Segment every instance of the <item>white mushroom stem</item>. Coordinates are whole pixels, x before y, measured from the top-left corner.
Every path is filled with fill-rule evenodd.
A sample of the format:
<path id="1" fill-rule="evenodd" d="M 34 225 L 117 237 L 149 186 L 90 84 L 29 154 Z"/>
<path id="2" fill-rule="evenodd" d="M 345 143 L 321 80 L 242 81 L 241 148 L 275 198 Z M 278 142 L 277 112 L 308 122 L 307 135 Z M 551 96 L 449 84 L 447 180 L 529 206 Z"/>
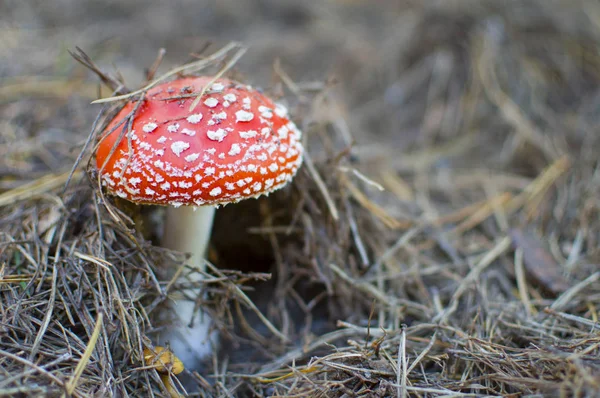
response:
<path id="1" fill-rule="evenodd" d="M 194 207 L 190 206 L 167 207 L 162 246 L 169 249 L 191 254 L 187 264 L 201 272 L 205 270 L 205 264 L 204 260 L 211 232 L 215 210 L 213 206 Z M 168 330 L 164 340 L 169 342 L 173 352 L 180 358 L 186 367 L 193 367 L 195 362 L 211 353 L 211 339 L 209 335 L 210 321 L 209 316 L 197 308 L 194 300 L 198 295 L 198 288 L 185 292 L 187 297 L 175 299 L 172 304 L 175 313 L 179 319 L 178 323 Z M 186 282 L 195 285 L 204 278 L 200 272 L 186 273 Z"/>

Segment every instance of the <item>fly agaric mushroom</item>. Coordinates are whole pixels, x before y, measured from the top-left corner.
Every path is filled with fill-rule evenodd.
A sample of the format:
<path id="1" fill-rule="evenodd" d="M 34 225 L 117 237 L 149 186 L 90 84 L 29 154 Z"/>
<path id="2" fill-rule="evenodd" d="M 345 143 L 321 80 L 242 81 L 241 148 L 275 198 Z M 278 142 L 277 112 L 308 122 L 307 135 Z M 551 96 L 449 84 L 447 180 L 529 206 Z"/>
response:
<path id="1" fill-rule="evenodd" d="M 209 77 L 184 77 L 173 81 L 162 83 L 147 91 L 142 99 L 128 102 L 107 126 L 97 150 L 96 161 L 102 184 L 108 192 L 138 204 L 155 204 L 167 206 L 162 245 L 170 249 L 190 253 L 189 265 L 201 271 L 205 268 L 203 259 L 209 238 L 215 207 L 267 194 L 285 186 L 293 177 L 302 162 L 301 132 L 288 117 L 286 108 L 276 103 L 260 92 L 246 85 L 222 78 L 205 87 L 213 80 Z M 175 312 L 183 324 L 167 332 L 172 348 L 188 366 L 196 359 L 210 353 L 210 343 L 208 338 L 209 320 L 204 317 L 194 317 L 195 308 L 194 301 L 175 300 Z M 198 105 L 190 112 L 190 106 L 204 88 L 204 93 Z M 202 279 L 201 272 L 193 272 L 190 277 L 195 283 Z"/>

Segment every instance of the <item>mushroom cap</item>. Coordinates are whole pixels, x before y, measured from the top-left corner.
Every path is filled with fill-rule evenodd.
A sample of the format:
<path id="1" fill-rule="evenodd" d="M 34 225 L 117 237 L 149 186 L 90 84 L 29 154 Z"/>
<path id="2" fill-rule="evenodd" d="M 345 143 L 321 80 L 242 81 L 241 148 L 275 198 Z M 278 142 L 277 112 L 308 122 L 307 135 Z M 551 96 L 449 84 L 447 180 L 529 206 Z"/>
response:
<path id="1" fill-rule="evenodd" d="M 216 80 L 205 92 L 193 111 L 189 111 L 190 105 L 212 78 L 204 77 L 185 77 L 160 84 L 149 90 L 142 99 L 130 100 L 118 113 L 103 132 L 96 154 L 96 161 L 102 184 L 111 193 L 136 203 L 168 205 L 219 205 L 267 194 L 284 186 L 292 179 L 302 162 L 303 148 L 301 142 L 301 132 L 289 118 L 285 107 L 276 103 L 260 92 L 248 86 L 224 78 Z"/>

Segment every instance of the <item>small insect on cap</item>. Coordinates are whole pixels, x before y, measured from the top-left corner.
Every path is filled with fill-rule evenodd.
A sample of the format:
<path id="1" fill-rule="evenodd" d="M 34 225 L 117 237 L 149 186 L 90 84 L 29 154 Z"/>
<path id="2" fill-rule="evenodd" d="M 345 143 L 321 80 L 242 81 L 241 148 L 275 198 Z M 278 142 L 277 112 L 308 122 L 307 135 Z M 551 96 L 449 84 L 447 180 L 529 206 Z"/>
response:
<path id="1" fill-rule="evenodd" d="M 287 109 L 251 87 L 226 79 L 218 79 L 208 87 L 196 107 L 190 112 L 190 105 L 212 79 L 211 77 L 186 77 L 157 85 L 148 91 L 142 99 L 129 101 L 109 124 L 102 136 L 96 155 L 97 168 L 100 172 L 102 184 L 111 193 L 136 203 L 168 205 L 191 205 L 196 206 L 226 204 L 272 192 L 286 185 L 293 177 L 302 163 L 303 150 L 300 131 L 288 117 Z"/>

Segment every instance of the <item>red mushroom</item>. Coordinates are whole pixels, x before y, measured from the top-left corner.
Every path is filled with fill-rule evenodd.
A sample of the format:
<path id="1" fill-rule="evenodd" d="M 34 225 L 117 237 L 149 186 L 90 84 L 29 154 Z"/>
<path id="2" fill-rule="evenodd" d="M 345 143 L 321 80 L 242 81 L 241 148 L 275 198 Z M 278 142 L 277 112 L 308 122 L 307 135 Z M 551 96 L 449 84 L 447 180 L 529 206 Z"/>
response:
<path id="1" fill-rule="evenodd" d="M 288 117 L 286 108 L 277 104 L 254 88 L 226 79 L 218 79 L 205 91 L 198 105 L 190 112 L 190 105 L 212 79 L 208 77 L 187 77 L 157 85 L 148 91 L 142 99 L 128 102 L 107 127 L 97 150 L 96 160 L 102 184 L 108 192 L 138 204 L 168 205 L 163 236 L 163 246 L 191 254 L 189 265 L 204 270 L 203 258 L 209 238 L 215 207 L 270 193 L 284 186 L 292 179 L 302 162 L 301 132 Z M 195 324 L 190 324 L 194 311 L 194 301 L 177 300 L 175 311 L 184 323 L 168 333 L 172 348 L 187 364 L 210 351 L 208 339 L 208 322 L 195 317 Z M 193 273 L 196 279 L 201 280 L 201 273 Z"/>

